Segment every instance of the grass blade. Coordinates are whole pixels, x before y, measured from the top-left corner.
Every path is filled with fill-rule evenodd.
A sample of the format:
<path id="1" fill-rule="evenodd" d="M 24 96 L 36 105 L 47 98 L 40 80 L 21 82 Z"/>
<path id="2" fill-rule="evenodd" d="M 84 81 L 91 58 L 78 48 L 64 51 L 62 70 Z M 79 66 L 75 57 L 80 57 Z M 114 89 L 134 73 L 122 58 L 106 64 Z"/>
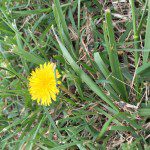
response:
<path id="1" fill-rule="evenodd" d="M 54 129 L 60 138 L 62 137 L 62 136 L 57 127 L 55 124 L 55 123 L 48 111 L 49 110 L 45 107 L 43 107 L 44 110 L 48 118 Z"/>
<path id="2" fill-rule="evenodd" d="M 147 25 L 146 30 L 145 43 L 144 49 L 150 49 L 150 0 L 148 3 L 148 14 Z M 143 52 L 143 61 L 144 65 L 148 60 L 149 56 L 149 51 L 147 52 Z"/>
<path id="3" fill-rule="evenodd" d="M 109 57 L 110 64 L 112 72 L 112 74 L 115 78 L 119 79 L 117 80 L 119 81 L 115 80 L 114 81 L 116 84 L 118 88 L 118 91 L 120 91 L 120 93 L 123 99 L 127 101 L 128 97 L 128 95 L 126 89 L 125 84 L 121 83 L 124 82 L 123 76 L 121 70 L 118 58 L 117 50 L 116 45 L 114 33 L 113 28 L 112 21 L 111 17 L 110 10 L 107 10 L 106 13 L 106 24 L 104 21 L 104 27 L 103 25 L 104 31 L 105 40 L 106 44 L 107 50 Z M 123 82 L 120 82 L 121 81 Z"/>
<path id="4" fill-rule="evenodd" d="M 107 68 L 105 64 L 100 56 L 98 52 L 96 53 L 94 53 L 94 59 L 99 68 L 102 72 L 106 79 L 112 83 L 111 86 L 114 88 L 112 89 L 116 89 L 114 90 L 120 94 L 120 92 L 119 92 L 115 83 L 110 74 L 111 74 Z M 111 92 L 110 90 L 109 92 Z"/>

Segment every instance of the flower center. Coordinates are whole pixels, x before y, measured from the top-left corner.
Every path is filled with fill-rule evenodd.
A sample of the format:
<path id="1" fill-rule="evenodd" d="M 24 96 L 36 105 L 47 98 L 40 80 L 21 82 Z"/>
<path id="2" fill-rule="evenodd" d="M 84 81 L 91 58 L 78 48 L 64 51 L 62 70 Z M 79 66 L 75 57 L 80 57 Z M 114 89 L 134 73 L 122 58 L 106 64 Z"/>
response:
<path id="1" fill-rule="evenodd" d="M 47 88 L 49 87 L 50 83 L 49 79 L 43 79 L 41 83 L 42 87 L 46 89 Z"/>

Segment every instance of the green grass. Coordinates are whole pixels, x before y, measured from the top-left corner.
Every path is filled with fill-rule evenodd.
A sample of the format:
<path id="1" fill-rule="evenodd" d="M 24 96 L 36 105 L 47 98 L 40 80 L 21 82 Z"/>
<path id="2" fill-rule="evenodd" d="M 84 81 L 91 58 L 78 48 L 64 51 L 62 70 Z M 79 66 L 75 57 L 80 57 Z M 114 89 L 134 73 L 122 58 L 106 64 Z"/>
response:
<path id="1" fill-rule="evenodd" d="M 149 98 L 150 64 L 149 57 L 150 47 L 149 43 L 150 39 L 149 35 L 150 29 L 150 2 L 142 0 L 125 2 L 120 2 L 112 3 L 105 0 L 103 4 L 98 0 L 93 0 L 89 1 L 83 0 L 68 0 L 61 2 L 60 0 L 46 1 L 47 0 L 29 1 L 12 1 L 4 0 L 0 2 L 0 104 L 0 149 L 28 149 L 44 149 L 61 150 L 66 149 L 73 150 L 78 149 L 82 150 L 113 149 L 119 149 L 124 150 L 133 149 L 149 149 L 150 142 L 149 137 L 150 132 L 149 127 L 150 107 Z M 33 69 L 41 64 L 48 61 L 55 62 L 61 75 L 62 85 L 56 102 L 54 102 L 49 106 L 40 106 L 33 102 L 28 91 L 28 77 Z"/>

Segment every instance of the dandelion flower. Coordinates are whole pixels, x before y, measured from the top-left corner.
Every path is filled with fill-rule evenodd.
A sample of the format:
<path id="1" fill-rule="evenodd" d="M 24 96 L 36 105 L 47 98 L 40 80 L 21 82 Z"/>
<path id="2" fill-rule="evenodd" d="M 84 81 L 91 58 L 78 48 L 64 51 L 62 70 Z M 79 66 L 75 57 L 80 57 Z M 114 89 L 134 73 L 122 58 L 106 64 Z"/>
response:
<path id="1" fill-rule="evenodd" d="M 60 84 L 60 81 L 58 81 L 58 78 L 60 78 L 60 74 L 58 72 L 55 68 L 55 64 L 53 63 L 46 63 L 43 65 L 41 65 L 33 71 L 31 72 L 31 76 L 29 78 L 29 91 L 31 95 L 32 100 L 36 100 L 38 104 L 47 106 L 51 104 L 53 99 L 55 102 L 57 94 L 59 93 L 59 89 L 58 89 L 57 85 Z"/>

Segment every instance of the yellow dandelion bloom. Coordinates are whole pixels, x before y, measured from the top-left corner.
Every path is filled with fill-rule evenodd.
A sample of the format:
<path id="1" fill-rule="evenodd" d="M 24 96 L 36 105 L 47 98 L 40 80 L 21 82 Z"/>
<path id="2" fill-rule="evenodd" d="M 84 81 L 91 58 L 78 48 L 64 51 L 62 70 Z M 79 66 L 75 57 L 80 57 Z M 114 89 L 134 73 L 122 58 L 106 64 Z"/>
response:
<path id="1" fill-rule="evenodd" d="M 46 63 L 43 65 L 41 65 L 33 71 L 31 72 L 31 76 L 29 78 L 29 91 L 31 95 L 32 100 L 36 100 L 38 104 L 47 106 L 51 104 L 53 99 L 54 101 L 56 100 L 56 96 L 59 92 L 57 85 L 60 84 L 60 81 L 57 81 L 60 76 L 59 72 L 55 68 L 55 64 L 53 63 Z"/>

